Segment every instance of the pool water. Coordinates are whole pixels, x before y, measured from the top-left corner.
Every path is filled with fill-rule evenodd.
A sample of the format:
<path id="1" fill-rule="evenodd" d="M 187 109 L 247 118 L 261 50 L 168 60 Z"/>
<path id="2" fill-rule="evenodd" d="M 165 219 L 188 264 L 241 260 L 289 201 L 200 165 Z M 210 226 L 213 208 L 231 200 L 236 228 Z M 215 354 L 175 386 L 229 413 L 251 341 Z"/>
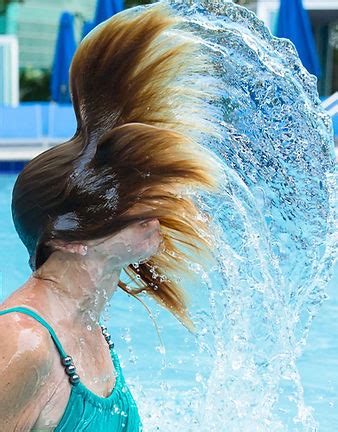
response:
<path id="1" fill-rule="evenodd" d="M 209 368 L 201 360 L 201 356 L 192 337 L 170 314 L 151 303 L 158 324 L 164 335 L 165 356 L 161 347 L 154 327 L 143 306 L 120 290 L 112 298 L 109 308 L 109 320 L 108 325 L 116 347 L 126 379 L 139 406 L 140 413 L 150 430 L 168 431 L 173 430 L 172 417 L 163 418 L 163 406 L 167 407 L 168 412 L 174 410 L 177 416 L 181 417 L 180 425 L 184 424 L 184 418 L 189 409 L 189 401 L 183 400 L 179 403 L 181 391 L 186 395 L 203 389 L 203 377 L 207 378 Z M 327 288 L 328 299 L 323 303 L 312 323 L 306 345 L 298 363 L 304 389 L 304 398 L 306 406 L 314 408 L 313 414 L 319 426 L 318 432 L 338 432 L 338 266 L 336 266 L 332 279 Z M 11 218 L 10 209 L 11 193 L 17 174 L 0 174 L 0 181 L 0 300 L 4 299 L 28 279 L 30 272 L 26 250 L 15 231 Z M 153 406 L 150 412 L 146 400 L 156 400 L 159 387 L 162 395 L 167 394 L 166 400 L 158 400 L 158 407 Z M 196 425 L 187 425 L 186 431 L 203 431 Z M 298 430 L 296 425 L 287 430 Z M 191 362 L 192 357 L 197 361 Z"/>

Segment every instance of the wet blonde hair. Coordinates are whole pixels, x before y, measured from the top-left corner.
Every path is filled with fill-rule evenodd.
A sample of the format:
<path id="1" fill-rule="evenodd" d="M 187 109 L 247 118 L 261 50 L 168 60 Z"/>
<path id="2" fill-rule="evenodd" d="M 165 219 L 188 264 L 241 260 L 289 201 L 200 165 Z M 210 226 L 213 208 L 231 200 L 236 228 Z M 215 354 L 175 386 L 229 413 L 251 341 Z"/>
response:
<path id="1" fill-rule="evenodd" d="M 219 133 L 209 102 L 217 97 L 217 84 L 206 80 L 210 65 L 203 53 L 197 39 L 180 27 L 182 22 L 167 5 L 159 3 L 138 13 L 128 10 L 114 16 L 93 30 L 80 44 L 74 56 L 70 70 L 70 88 L 78 125 L 76 133 L 69 141 L 53 147 L 42 153 L 28 163 L 18 177 L 13 192 L 12 209 L 15 226 L 30 255 L 30 265 L 34 271 L 45 262 L 53 251 L 49 240 L 79 241 L 101 238 L 115 233 L 132 222 L 150 217 L 159 219 L 163 240 L 162 252 L 136 267 L 132 263 L 124 270 L 136 285 L 133 289 L 120 280 L 118 284 L 121 289 L 137 298 L 144 291 L 176 316 L 191 332 L 196 330 L 188 314 L 188 295 L 170 275 L 189 274 L 187 263 L 193 255 L 202 262 L 210 258 L 212 245 L 208 235 L 208 215 L 202 215 L 194 198 L 193 190 L 216 190 L 220 171 L 217 159 L 203 146 L 203 140 L 210 136 L 217 137 Z"/>

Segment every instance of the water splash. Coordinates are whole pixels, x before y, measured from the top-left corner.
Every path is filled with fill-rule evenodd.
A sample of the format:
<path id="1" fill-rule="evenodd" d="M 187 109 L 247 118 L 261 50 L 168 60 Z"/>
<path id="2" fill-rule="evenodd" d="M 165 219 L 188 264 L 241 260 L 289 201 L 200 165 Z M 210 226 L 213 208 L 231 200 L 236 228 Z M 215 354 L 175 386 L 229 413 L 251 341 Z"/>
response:
<path id="1" fill-rule="evenodd" d="M 202 211 L 212 215 L 212 229 L 217 265 L 208 270 L 195 266 L 194 270 L 199 277 L 199 286 L 194 285 L 193 296 L 198 290 L 193 309 L 193 319 L 200 331 L 196 341 L 200 349 L 200 360 L 209 365 L 209 374 L 195 374 L 196 385 L 177 396 L 174 389 L 164 381 L 154 395 L 144 392 L 140 404 L 147 431 L 166 430 L 229 432 L 316 431 L 318 427 L 312 408 L 305 405 L 302 385 L 296 361 L 301 354 L 311 322 L 326 296 L 325 287 L 332 274 L 336 248 L 334 206 L 336 177 L 332 122 L 328 114 L 321 108 L 316 85 L 318 79 L 308 73 L 302 65 L 293 44 L 287 40 L 274 37 L 252 11 L 224 0 L 212 1 L 165 0 L 183 19 L 181 28 L 192 32 L 211 61 L 210 79 L 217 77 L 222 83 L 222 100 L 214 110 L 224 139 L 218 140 L 205 137 L 204 143 L 222 160 L 224 169 L 223 188 L 219 194 L 199 194 L 194 196 Z M 126 13 L 135 13 L 153 5 L 137 6 Z"/>

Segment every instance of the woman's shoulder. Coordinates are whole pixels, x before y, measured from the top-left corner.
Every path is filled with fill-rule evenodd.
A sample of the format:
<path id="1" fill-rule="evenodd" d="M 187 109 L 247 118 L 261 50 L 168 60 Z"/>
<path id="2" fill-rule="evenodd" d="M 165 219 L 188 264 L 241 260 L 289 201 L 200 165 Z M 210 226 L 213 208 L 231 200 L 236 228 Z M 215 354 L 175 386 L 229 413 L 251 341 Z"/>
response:
<path id="1" fill-rule="evenodd" d="M 0 335 L 1 354 L 0 361 L 8 360 L 8 356 L 13 356 L 16 352 L 15 360 L 24 363 L 29 361 L 33 361 L 37 364 L 42 364 L 47 363 L 50 358 L 51 348 L 53 344 L 48 330 L 37 321 L 29 315 L 20 312 L 12 311 L 5 314 L 1 314 L 4 311 L 16 307 L 26 307 L 31 308 L 25 304 L 21 290 L 17 290 L 6 300 L 0 304 Z M 24 357 L 21 357 L 20 353 L 24 353 Z"/>
<path id="2" fill-rule="evenodd" d="M 51 356 L 53 344 L 48 330 L 31 317 L 15 311 L 0 316 L 0 338 L 1 352 L 0 361 L 1 363 L 0 370 L 2 370 L 3 363 L 10 361 L 12 366 L 14 363 L 17 367 L 19 364 L 22 368 L 32 363 L 39 367 L 44 365 L 46 368 L 51 361 Z M 0 312 L 9 308 L 4 305 L 0 305 Z"/>
<path id="3" fill-rule="evenodd" d="M 41 391 L 42 387 L 52 370 L 53 362 L 50 337 L 45 328 L 39 327 L 39 323 L 35 323 L 30 317 L 14 312 L 0 316 L 0 430 L 14 430 L 14 426 L 19 424 L 22 420 L 22 412 L 30 405 L 34 406 L 37 395 Z M 33 408 L 31 422 L 35 421 L 34 409 Z M 6 309 L 1 304 L 0 311 Z M 25 421 L 30 423 L 30 419 L 26 417 Z M 25 413 L 29 416 L 30 409 Z"/>
<path id="4" fill-rule="evenodd" d="M 30 304 L 39 303 L 39 298 L 33 297 L 34 287 L 31 278 L 11 294 L 4 302 L 0 304 L 0 343 L 2 347 L 7 347 L 10 351 L 12 347 L 15 351 L 16 344 L 19 350 L 24 350 L 29 357 L 35 356 L 37 360 L 43 360 L 46 355 L 50 353 L 50 349 L 53 344 L 50 337 L 48 330 L 32 316 L 26 313 L 19 312 L 10 309 L 20 307 L 27 308 L 38 314 L 37 309 Z M 2 315 L 1 312 L 8 310 L 10 312 Z M 27 302 L 27 299 L 33 300 Z"/>

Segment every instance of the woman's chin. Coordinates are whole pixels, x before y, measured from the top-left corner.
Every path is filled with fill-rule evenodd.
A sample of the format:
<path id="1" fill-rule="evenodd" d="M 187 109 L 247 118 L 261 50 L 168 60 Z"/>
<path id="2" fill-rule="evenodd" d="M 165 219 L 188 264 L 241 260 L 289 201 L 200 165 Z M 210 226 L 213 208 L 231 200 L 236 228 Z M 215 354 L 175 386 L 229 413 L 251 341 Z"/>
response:
<path id="1" fill-rule="evenodd" d="M 162 238 L 156 238 L 155 241 L 153 237 L 152 237 L 143 242 L 143 246 L 142 251 L 138 257 L 138 261 L 143 260 L 141 261 L 145 262 L 150 259 L 154 256 L 160 251 L 161 239 Z"/>

